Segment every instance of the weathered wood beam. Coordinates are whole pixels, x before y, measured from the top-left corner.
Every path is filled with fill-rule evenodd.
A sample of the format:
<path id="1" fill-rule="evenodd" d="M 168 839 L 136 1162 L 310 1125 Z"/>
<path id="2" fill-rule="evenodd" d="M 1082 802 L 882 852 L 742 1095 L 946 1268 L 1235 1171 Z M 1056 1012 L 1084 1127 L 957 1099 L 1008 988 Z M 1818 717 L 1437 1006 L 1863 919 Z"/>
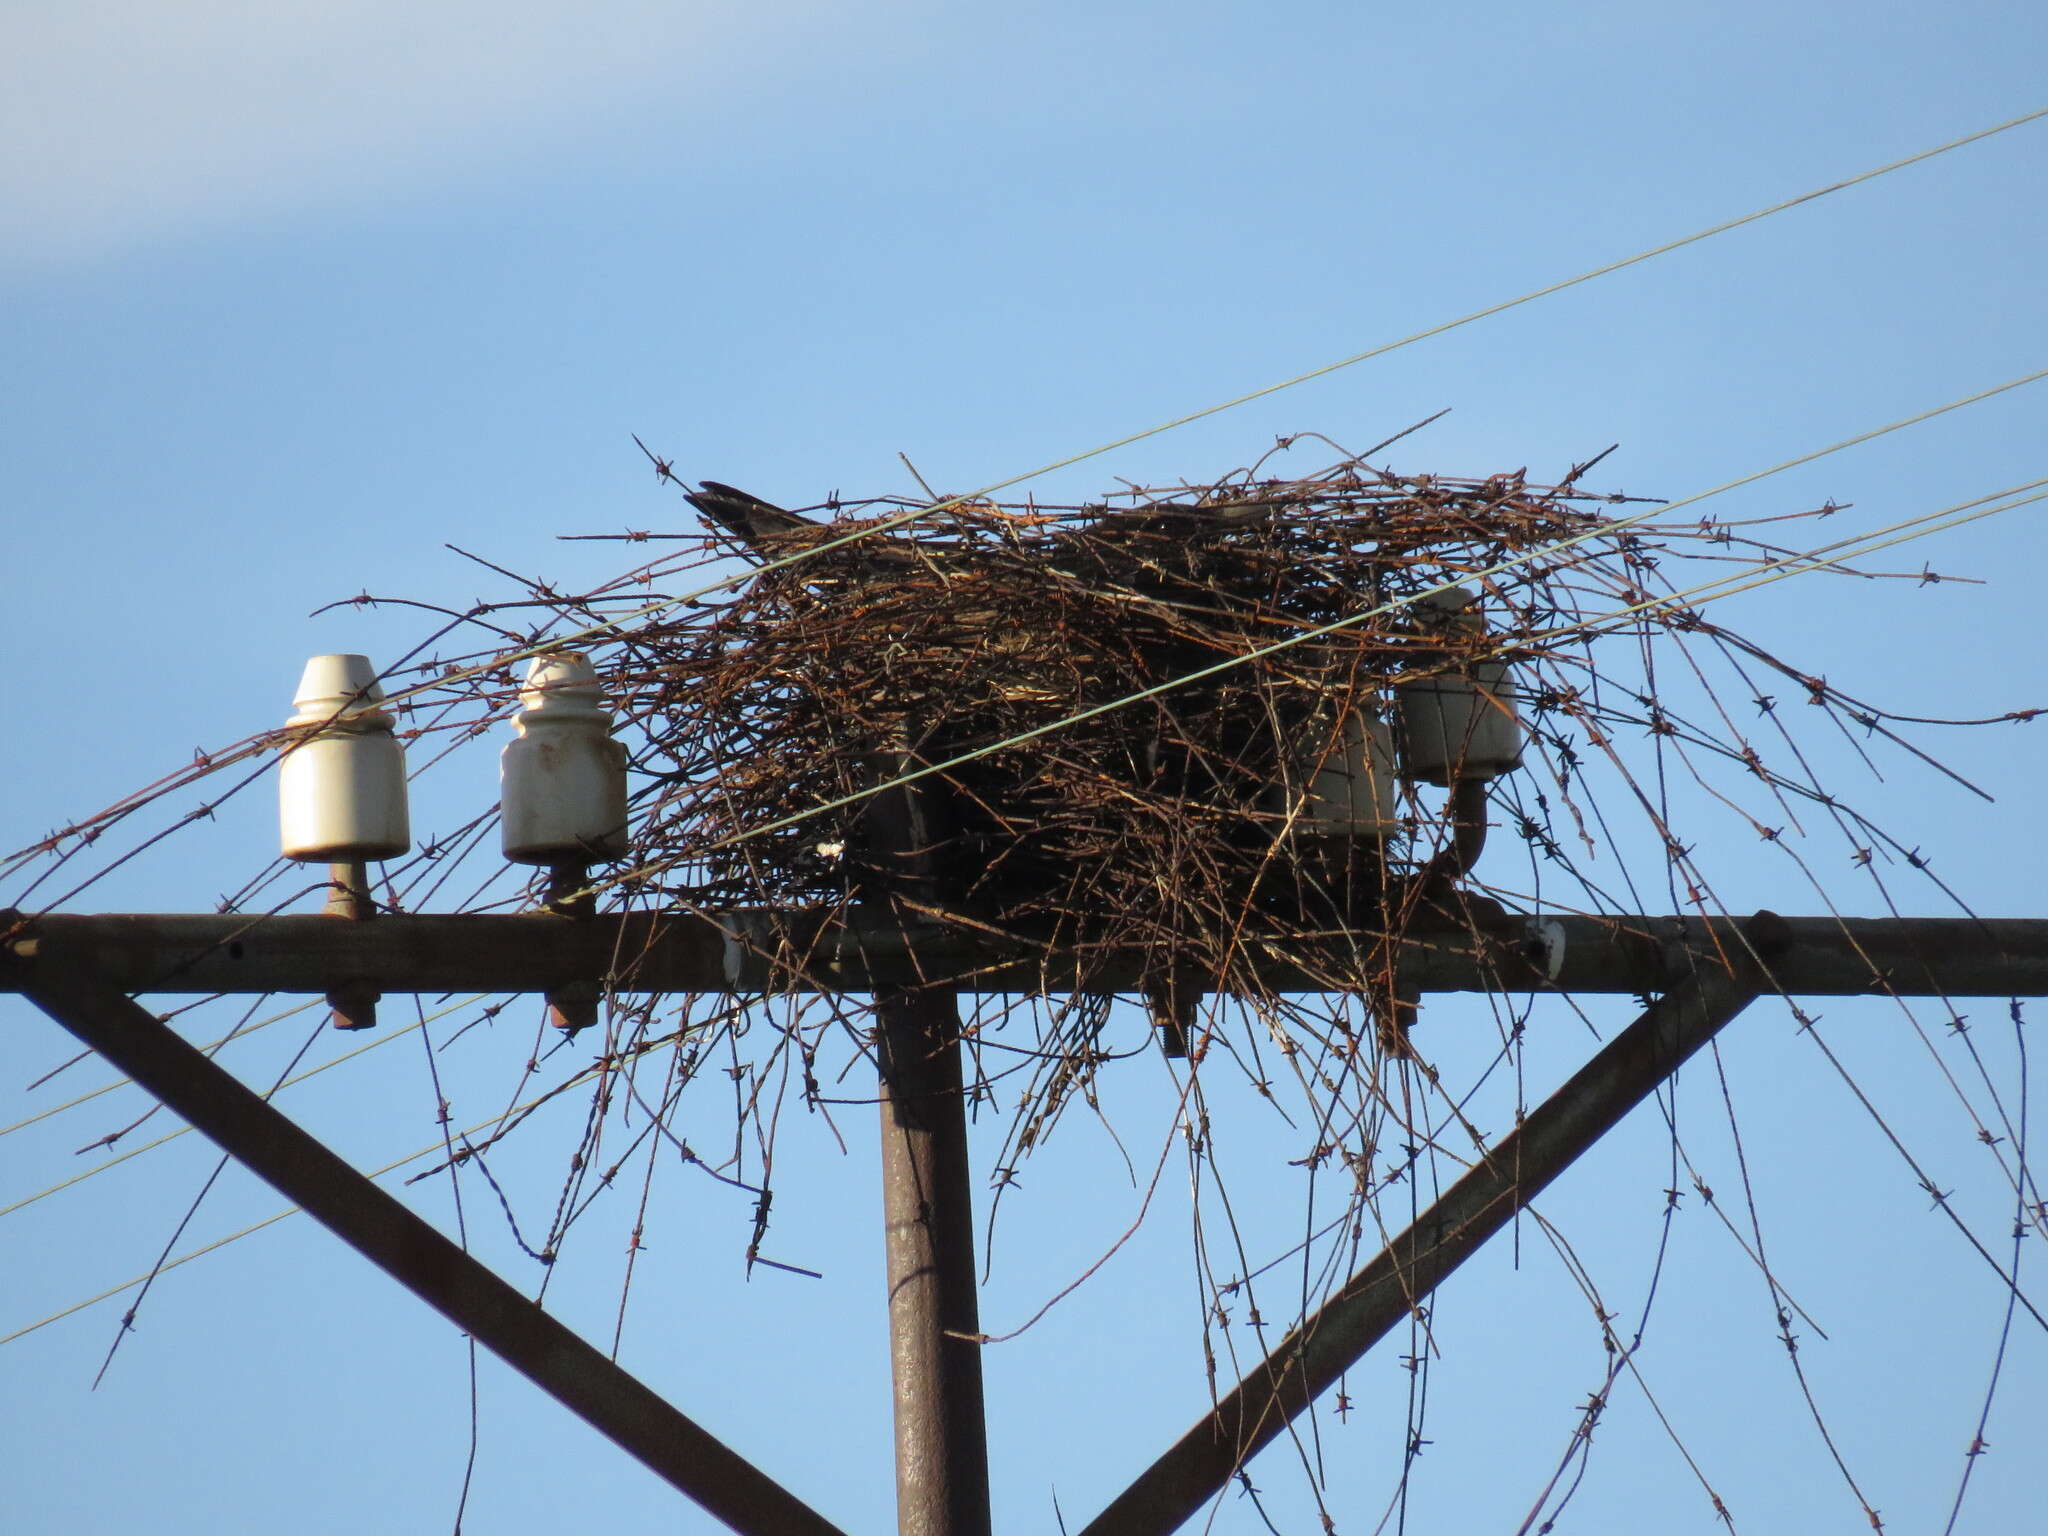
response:
<path id="1" fill-rule="evenodd" d="M 706 914 L 547 915 L 391 915 L 363 925 L 320 915 L 56 914 L 31 918 L 0 910 L 0 946 L 32 971 L 75 971 L 129 993 L 326 993 L 352 983 L 383 993 L 548 992 L 578 981 L 604 981 L 625 992 L 871 991 L 877 988 L 942 985 L 963 992 L 1014 993 L 1067 990 L 1076 981 L 1077 954 L 958 925 L 907 931 L 884 914 L 854 908 L 840 913 L 737 911 Z M 1552 990 L 1575 993 L 1654 994 L 1684 979 L 1692 952 L 1727 945 L 1736 927 L 1731 921 L 1627 916 L 1481 919 L 1476 929 L 1411 930 L 1401 944 L 1400 980 L 1424 991 Z M 1786 918 L 1788 941 L 1764 986 L 1793 995 L 2048 996 L 2048 918 Z M 1274 992 L 1348 990 L 1374 943 L 1369 932 L 1347 936 L 1361 960 L 1355 970 L 1315 965 L 1295 945 L 1245 936 L 1244 965 Z M 1134 947 L 1091 953 L 1091 990 L 1137 989 L 1145 956 Z"/>

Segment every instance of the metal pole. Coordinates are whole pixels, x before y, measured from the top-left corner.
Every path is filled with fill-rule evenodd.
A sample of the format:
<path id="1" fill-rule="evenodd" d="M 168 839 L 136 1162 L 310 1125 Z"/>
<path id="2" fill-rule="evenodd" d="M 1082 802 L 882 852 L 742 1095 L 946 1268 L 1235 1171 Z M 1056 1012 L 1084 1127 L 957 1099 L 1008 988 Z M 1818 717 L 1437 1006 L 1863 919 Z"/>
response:
<path id="1" fill-rule="evenodd" d="M 929 985 L 876 989 L 876 1010 L 887 1287 L 893 1380 L 898 1528 L 902 1536 L 990 1536 L 991 1518 L 960 1017 L 956 995 L 949 987 Z M 878 894 L 913 893 L 929 901 L 936 891 L 934 850 L 946 818 L 941 794 L 931 786 L 906 786 L 875 797 L 866 816 L 866 833 L 880 876 Z"/>
<path id="2" fill-rule="evenodd" d="M 746 1536 L 842 1536 L 832 1525 L 390 1196 L 127 997 L 82 973 L 13 961 L 0 954 L 0 974 L 13 969 L 17 988 L 67 1029 L 423 1300 L 728 1526 Z"/>
<path id="3" fill-rule="evenodd" d="M 898 1528 L 903 1536 L 989 1536 L 991 1521 L 971 1191 L 958 1009 L 953 993 L 885 993 L 876 1000 L 882 1091 L 882 1170 L 895 1429 Z"/>
<path id="4" fill-rule="evenodd" d="M 1784 923 L 1773 914 L 1760 913 L 1743 924 L 1749 952 L 1736 947 L 1727 961 L 1696 955 L 1694 973 L 1644 1012 L 1286 1339 L 1223 1400 L 1086 1527 L 1081 1536 L 1165 1536 L 1196 1514 L 1231 1478 L 1491 1236 L 1750 1002 L 1764 982 L 1760 966 L 1787 941 Z"/>

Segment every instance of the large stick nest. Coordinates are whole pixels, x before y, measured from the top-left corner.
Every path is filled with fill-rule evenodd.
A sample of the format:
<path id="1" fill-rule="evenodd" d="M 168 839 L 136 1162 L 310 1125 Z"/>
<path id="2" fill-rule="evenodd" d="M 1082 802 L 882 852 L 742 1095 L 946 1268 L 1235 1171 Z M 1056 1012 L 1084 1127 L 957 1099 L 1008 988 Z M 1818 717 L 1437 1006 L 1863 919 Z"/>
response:
<path id="1" fill-rule="evenodd" d="M 744 545 L 749 556 L 806 555 L 765 570 L 725 605 L 635 632 L 624 666 L 663 764 L 663 789 L 639 836 L 642 848 L 683 862 L 664 887 L 693 905 L 793 905 L 887 899 L 929 918 L 973 920 L 1048 941 L 1144 945 L 1160 972 L 1225 977 L 1247 931 L 1394 930 L 1430 906 L 1429 861 L 1451 841 L 1449 816 L 1410 791 L 1394 838 L 1339 835 L 1318 819 L 1310 785 L 1343 753 L 1348 720 L 1385 717 L 1394 686 L 1498 657 L 1523 665 L 1545 653 L 1560 609 L 1553 583 L 1585 558 L 1575 550 L 1493 574 L 1505 561 L 1586 532 L 1612 516 L 1570 490 L 1531 489 L 1519 474 L 1477 481 L 1398 477 L 1353 463 L 1307 481 L 1240 480 L 1112 507 L 950 505 L 835 549 L 810 551 L 885 520 L 870 513 Z M 1412 599 L 1460 579 L 1476 594 L 1488 627 L 1451 627 Z M 862 797 L 883 781 L 935 767 L 915 791 L 921 835 L 889 830 L 890 797 Z"/>

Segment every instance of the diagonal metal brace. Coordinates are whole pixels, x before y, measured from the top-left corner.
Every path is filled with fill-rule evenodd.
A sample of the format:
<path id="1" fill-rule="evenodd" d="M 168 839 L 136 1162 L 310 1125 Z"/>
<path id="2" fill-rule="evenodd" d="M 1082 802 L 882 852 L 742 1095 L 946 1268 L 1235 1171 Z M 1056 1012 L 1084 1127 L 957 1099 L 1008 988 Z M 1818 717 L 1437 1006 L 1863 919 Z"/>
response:
<path id="1" fill-rule="evenodd" d="M 1787 947 L 1791 936 L 1782 918 L 1762 911 L 1743 923 L 1733 941 L 1714 953 L 1694 952 L 1692 971 L 1595 1056 L 1282 1343 L 1227 1396 L 1085 1528 L 1081 1536 L 1165 1536 L 1195 1515 L 1253 1458 L 1489 1238 L 1768 986 L 1767 963 Z"/>
<path id="2" fill-rule="evenodd" d="M 45 1012 L 362 1254 L 561 1403 L 742 1536 L 842 1536 L 838 1529 L 467 1253 L 124 995 L 88 974 L 0 958 L 7 979 Z"/>

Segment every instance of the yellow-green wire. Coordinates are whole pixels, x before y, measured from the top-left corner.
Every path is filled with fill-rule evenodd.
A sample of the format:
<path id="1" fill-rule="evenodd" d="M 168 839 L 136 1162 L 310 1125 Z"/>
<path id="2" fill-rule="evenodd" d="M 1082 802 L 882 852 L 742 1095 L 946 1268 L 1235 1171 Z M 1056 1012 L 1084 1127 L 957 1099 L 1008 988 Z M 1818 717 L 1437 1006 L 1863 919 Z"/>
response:
<path id="1" fill-rule="evenodd" d="M 2048 499 L 2048 490 L 2022 496 L 2018 493 L 2048 484 L 2048 479 L 2041 479 L 1851 537 L 1811 551 L 1774 558 L 1747 572 L 1731 573 L 1693 587 L 1655 597 L 1552 631 L 1548 634 L 1577 633 L 1659 608 L 1680 605 L 1695 606 L 1815 570 L 1824 569 L 1841 559 L 1860 558 L 1894 546 Z M 1996 500 L 2000 505 L 1982 506 Z"/>
<path id="2" fill-rule="evenodd" d="M 273 1093 L 292 1087 L 394 1040 L 399 1039 L 450 1013 L 466 1008 L 493 994 L 476 994 L 443 1008 L 419 1021 L 375 1038 L 352 1050 L 284 1081 Z M 4 1217 L 187 1134 L 193 1128 L 188 1125 L 114 1157 L 37 1193 L 0 1208 L 0 1217 Z"/>
<path id="3" fill-rule="evenodd" d="M 63 1103 L 47 1108 L 14 1123 L 0 1128 L 0 1138 L 26 1128 L 130 1084 L 130 1079 L 123 1077 L 112 1080 Z M 312 1008 L 320 1000 L 310 999 L 239 1029 L 201 1048 L 202 1052 L 210 1056 L 230 1042 L 245 1038 L 264 1028 Z"/>
<path id="4" fill-rule="evenodd" d="M 71 1305 L 40 1320 L 0 1336 L 1 1347 L 93 1305 L 144 1284 L 149 1278 L 193 1261 L 300 1212 L 301 1208 L 293 1206 L 216 1240 L 165 1261 L 148 1274 L 141 1275 Z M 545 1094 L 481 1121 L 449 1138 L 439 1139 L 364 1176 L 371 1179 L 379 1178 L 444 1148 L 450 1139 L 463 1139 L 487 1127 L 540 1105 L 548 1098 L 599 1075 L 601 1068 L 592 1068 L 578 1074 Z"/>
<path id="5" fill-rule="evenodd" d="M 2047 117 L 2047 106 L 1725 221 L 1287 378 L 963 493 L 882 520 L 830 540 L 591 625 L 388 695 L 392 703 L 605 633 L 634 622 L 908 524 L 942 510 L 981 499 L 1030 481 L 1494 316 L 1950 152 Z"/>

